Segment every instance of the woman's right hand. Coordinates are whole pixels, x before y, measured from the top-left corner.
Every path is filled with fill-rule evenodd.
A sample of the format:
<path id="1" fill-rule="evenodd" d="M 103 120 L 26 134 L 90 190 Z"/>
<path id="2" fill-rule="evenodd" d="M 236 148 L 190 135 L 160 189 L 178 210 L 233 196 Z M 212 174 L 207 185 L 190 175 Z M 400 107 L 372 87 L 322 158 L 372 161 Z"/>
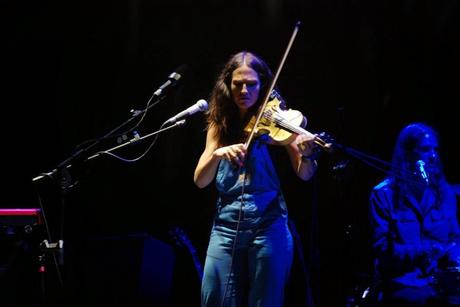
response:
<path id="1" fill-rule="evenodd" d="M 239 143 L 241 144 L 235 144 L 219 148 L 214 151 L 214 155 L 220 159 L 224 159 L 237 166 L 243 166 L 247 150 L 244 145 L 245 144 Z"/>

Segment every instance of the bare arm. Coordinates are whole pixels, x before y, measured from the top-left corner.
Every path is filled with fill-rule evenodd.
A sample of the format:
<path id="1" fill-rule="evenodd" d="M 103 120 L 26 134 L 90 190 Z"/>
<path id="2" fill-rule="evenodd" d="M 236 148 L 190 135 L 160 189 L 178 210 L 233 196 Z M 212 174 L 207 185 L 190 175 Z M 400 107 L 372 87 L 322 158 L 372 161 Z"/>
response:
<path id="1" fill-rule="evenodd" d="M 296 140 L 285 146 L 289 155 L 291 163 L 295 172 L 300 179 L 305 180 L 309 180 L 313 176 L 316 171 L 317 167 L 317 162 L 312 159 L 302 159 L 302 156 L 310 156 L 313 152 L 314 147 L 316 146 L 314 142 L 314 138 L 304 135 L 298 135 Z"/>
<path id="2" fill-rule="evenodd" d="M 194 182 L 199 188 L 203 188 L 210 184 L 215 177 L 218 165 L 221 159 L 225 159 L 237 165 L 242 165 L 246 154 L 246 151 L 243 144 L 236 144 L 218 148 L 218 142 L 215 133 L 215 129 L 212 127 L 207 131 L 206 146 L 197 164 L 194 175 Z"/>

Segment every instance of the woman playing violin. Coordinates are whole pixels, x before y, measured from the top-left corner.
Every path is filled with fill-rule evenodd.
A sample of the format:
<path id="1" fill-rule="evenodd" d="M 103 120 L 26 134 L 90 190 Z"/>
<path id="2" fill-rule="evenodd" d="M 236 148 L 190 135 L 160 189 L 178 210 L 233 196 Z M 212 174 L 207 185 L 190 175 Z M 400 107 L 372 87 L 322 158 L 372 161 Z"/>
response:
<path id="1" fill-rule="evenodd" d="M 207 114 L 207 130 L 206 145 L 195 169 L 194 182 L 200 188 L 206 187 L 215 179 L 218 196 L 214 221 L 208 246 L 201 292 L 202 306 L 282 306 L 284 299 L 284 287 L 289 276 L 293 255 L 293 240 L 288 227 L 287 208 L 277 175 L 267 148 L 272 142 L 267 135 L 257 138 L 248 146 L 244 143 L 247 135 L 244 131 L 247 124 L 258 112 L 273 76 L 271 70 L 261 58 L 252 53 L 244 51 L 232 56 L 223 68 L 211 93 L 209 110 Z M 303 180 L 309 180 L 315 173 L 318 164 L 311 158 L 315 145 L 315 137 L 310 135 L 297 135 L 294 141 L 284 145 L 286 149 L 295 174 Z"/>

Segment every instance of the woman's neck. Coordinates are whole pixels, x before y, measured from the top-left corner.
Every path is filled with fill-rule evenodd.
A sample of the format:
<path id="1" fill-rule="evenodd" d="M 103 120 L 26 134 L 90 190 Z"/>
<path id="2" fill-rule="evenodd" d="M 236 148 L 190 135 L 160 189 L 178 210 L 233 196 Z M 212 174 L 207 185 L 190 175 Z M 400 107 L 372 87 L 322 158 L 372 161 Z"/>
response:
<path id="1" fill-rule="evenodd" d="M 239 116 L 240 120 L 246 119 L 245 118 L 245 117 L 248 111 L 248 109 L 240 108 L 239 111 Z"/>

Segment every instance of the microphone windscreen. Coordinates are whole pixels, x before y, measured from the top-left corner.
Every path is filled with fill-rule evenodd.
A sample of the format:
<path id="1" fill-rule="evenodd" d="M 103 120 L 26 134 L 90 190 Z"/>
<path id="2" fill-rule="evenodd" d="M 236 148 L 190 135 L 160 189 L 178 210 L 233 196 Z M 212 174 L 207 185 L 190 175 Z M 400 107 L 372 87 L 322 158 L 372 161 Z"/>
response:
<path id="1" fill-rule="evenodd" d="M 182 78 L 189 70 L 189 66 L 186 64 L 181 64 L 175 71 L 175 73 L 180 75 Z"/>
<path id="2" fill-rule="evenodd" d="M 200 111 L 207 111 L 208 109 L 208 104 L 206 100 L 202 99 L 200 99 L 197 103 L 198 106 Z"/>

